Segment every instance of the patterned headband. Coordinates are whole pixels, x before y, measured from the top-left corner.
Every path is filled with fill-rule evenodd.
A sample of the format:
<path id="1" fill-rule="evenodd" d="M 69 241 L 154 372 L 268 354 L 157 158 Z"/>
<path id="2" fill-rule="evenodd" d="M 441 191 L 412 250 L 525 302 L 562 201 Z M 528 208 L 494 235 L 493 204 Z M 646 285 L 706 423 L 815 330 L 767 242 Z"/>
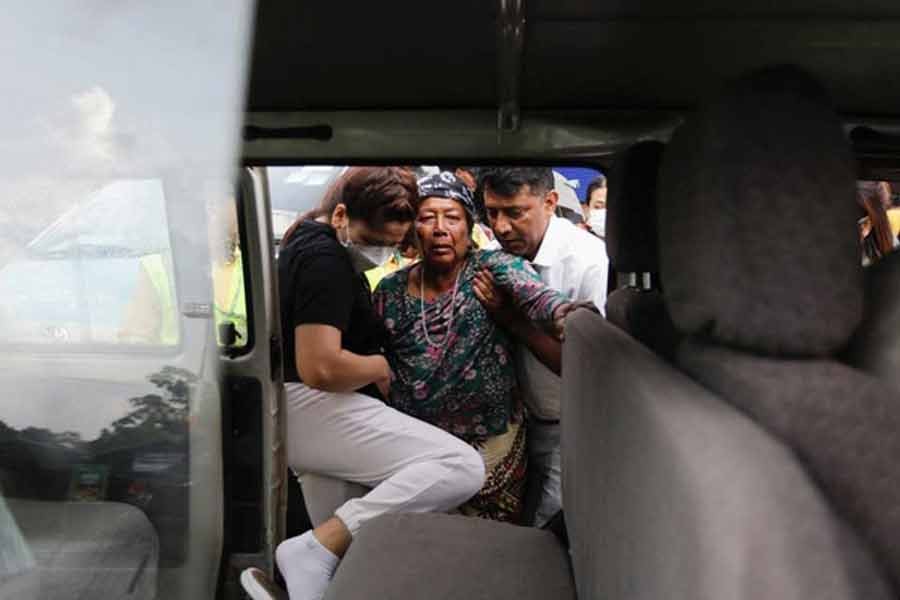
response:
<path id="1" fill-rule="evenodd" d="M 418 193 L 420 200 L 430 197 L 440 197 L 455 200 L 462 204 L 467 213 L 474 219 L 477 213 L 472 193 L 467 186 L 452 173 L 445 171 L 438 174 L 425 177 L 418 181 Z"/>

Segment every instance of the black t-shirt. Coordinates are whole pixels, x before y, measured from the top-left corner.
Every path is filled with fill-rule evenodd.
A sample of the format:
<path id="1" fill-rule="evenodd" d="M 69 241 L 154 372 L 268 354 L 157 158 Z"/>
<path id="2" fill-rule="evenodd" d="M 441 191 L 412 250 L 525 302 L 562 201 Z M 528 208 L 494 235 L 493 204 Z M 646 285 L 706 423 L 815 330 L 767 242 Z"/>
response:
<path id="1" fill-rule="evenodd" d="M 364 275 L 355 272 L 349 253 L 337 240 L 334 229 L 328 225 L 308 220 L 300 225 L 279 253 L 278 264 L 281 315 L 284 355 L 284 378 L 286 382 L 302 382 L 296 368 L 296 355 L 294 346 L 295 328 L 302 324 L 321 324 L 333 326 L 342 332 L 342 348 L 360 355 L 381 354 L 384 341 L 384 327 L 372 310 L 371 293 Z M 381 395 L 373 383 L 358 391 L 379 399 Z"/>

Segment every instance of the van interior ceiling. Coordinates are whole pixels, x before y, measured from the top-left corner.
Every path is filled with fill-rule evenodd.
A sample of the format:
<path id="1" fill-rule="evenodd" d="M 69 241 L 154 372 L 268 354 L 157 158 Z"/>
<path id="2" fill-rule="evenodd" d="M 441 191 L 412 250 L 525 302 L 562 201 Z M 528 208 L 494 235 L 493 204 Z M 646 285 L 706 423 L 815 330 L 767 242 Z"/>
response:
<path id="1" fill-rule="evenodd" d="M 796 0 L 778 3 L 755 0 L 743 2 L 693 0 L 676 5 L 660 0 L 636 3 L 535 0 L 488 2 L 465 0 L 443 10 L 427 10 L 412 1 L 393 3 L 390 8 L 375 4 L 263 2 L 258 7 L 248 98 L 247 126 L 263 128 L 243 147 L 246 160 L 330 159 L 335 163 L 353 158 L 476 157 L 492 160 L 519 156 L 530 160 L 543 153 L 580 155 L 620 149 L 639 139 L 668 137 L 681 113 L 695 109 L 727 81 L 754 68 L 788 63 L 806 69 L 824 83 L 840 114 L 866 118 L 875 126 L 877 117 L 890 117 L 900 101 L 900 82 L 885 75 L 900 69 L 900 8 L 888 0 L 871 0 L 860 3 Z M 327 143 L 307 138 L 260 140 L 266 129 L 331 126 L 333 135 Z M 511 110 L 522 117 L 504 117 Z"/>

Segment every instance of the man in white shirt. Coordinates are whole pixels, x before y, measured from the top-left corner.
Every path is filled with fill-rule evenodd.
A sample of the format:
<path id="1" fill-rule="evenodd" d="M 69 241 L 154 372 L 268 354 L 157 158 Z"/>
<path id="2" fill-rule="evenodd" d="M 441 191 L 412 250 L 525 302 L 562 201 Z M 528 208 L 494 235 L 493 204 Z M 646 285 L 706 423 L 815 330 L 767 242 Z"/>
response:
<path id="1" fill-rule="evenodd" d="M 488 219 L 497 239 L 506 251 L 529 260 L 547 285 L 561 292 L 572 301 L 593 303 L 602 313 L 605 309 L 609 265 L 604 242 L 564 219 L 554 216 L 558 197 L 554 187 L 554 178 L 550 168 L 523 167 L 487 169 L 481 176 Z M 561 381 L 560 377 L 561 343 L 527 321 L 504 299 L 487 272 L 482 272 L 476 281 L 475 293 L 492 314 L 520 343 L 518 361 L 520 387 L 530 416 L 528 438 L 530 468 L 542 481 L 542 493 L 535 515 L 535 526 L 542 526 L 561 509 L 560 410 Z"/>

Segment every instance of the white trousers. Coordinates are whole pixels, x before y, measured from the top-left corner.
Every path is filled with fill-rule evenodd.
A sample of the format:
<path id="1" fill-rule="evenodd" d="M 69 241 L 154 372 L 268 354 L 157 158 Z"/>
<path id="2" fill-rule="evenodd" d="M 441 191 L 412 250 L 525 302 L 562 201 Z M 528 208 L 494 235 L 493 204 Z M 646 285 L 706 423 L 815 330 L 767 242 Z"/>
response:
<path id="1" fill-rule="evenodd" d="M 286 383 L 287 427 L 287 457 L 289 466 L 297 473 L 312 473 L 362 485 L 373 489 L 362 497 L 350 499 L 335 510 L 335 514 L 354 535 L 367 520 L 388 512 L 446 512 L 464 503 L 481 489 L 485 478 L 484 462 L 476 450 L 461 440 L 438 428 L 393 409 L 376 399 L 357 393 L 332 393 L 314 389 L 299 383 Z"/>

